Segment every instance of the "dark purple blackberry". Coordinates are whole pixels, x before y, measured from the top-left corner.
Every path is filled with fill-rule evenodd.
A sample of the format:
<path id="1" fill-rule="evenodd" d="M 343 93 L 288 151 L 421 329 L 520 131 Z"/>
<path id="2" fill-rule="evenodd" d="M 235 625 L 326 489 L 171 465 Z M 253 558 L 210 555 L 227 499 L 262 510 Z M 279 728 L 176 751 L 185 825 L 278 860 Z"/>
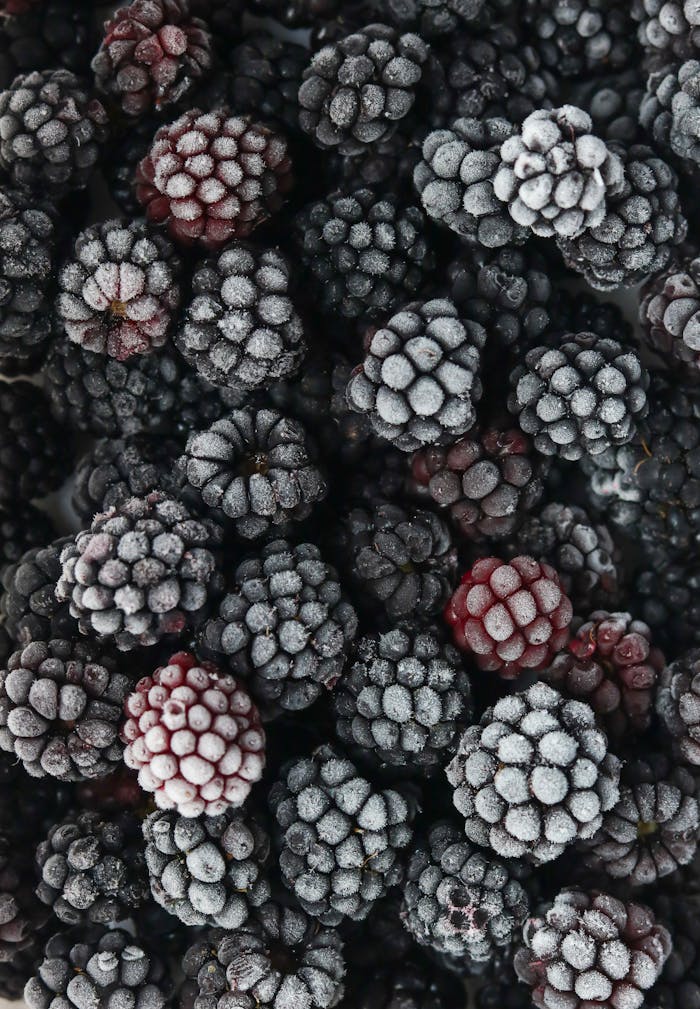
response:
<path id="1" fill-rule="evenodd" d="M 57 535 L 54 525 L 48 514 L 30 504 L 0 509 L 0 578 L 10 565 L 16 565 L 26 552 L 51 541 Z"/>
<path id="2" fill-rule="evenodd" d="M 0 384 L 0 504 L 11 507 L 34 498 L 39 498 L 57 489 L 69 475 L 70 444 L 65 431 L 51 418 L 48 402 L 41 388 L 26 381 Z"/>
<path id="3" fill-rule="evenodd" d="M 694 767 L 700 765 L 700 649 L 692 649 L 683 656 L 672 663 L 662 672 L 656 698 L 656 709 L 663 725 L 670 736 L 673 747 L 683 761 Z"/>
<path id="4" fill-rule="evenodd" d="M 49 0 L 33 6 L 25 13 L 2 17 L 0 24 L 0 89 L 7 89 L 16 76 L 41 68 L 58 67 L 85 75 L 89 70 L 91 51 L 90 11 L 89 6 L 67 0 Z"/>
<path id="5" fill-rule="evenodd" d="M 564 288 L 554 288 L 549 308 L 550 322 L 547 333 L 547 340 L 557 345 L 561 342 L 561 337 L 567 333 L 590 332 L 601 338 L 618 340 L 626 344 L 632 341 L 633 333 L 631 324 L 624 316 L 619 306 L 611 301 L 602 301 L 583 290 L 571 291 Z"/>
<path id="6" fill-rule="evenodd" d="M 55 592 L 62 568 L 59 556 L 71 537 L 63 537 L 55 540 L 46 547 L 35 547 L 29 550 L 14 564 L 6 569 L 2 577 L 3 592 L 0 596 L 0 612 L 3 618 L 3 625 L 18 644 L 24 645 L 33 640 L 46 640 L 76 637 L 77 623 L 70 615 L 68 604 L 59 602 L 56 598 Z"/>
<path id="7" fill-rule="evenodd" d="M 524 17 L 535 37 L 533 41 L 544 65 L 560 77 L 567 78 L 621 70 L 631 65 L 639 56 L 634 24 L 630 15 L 629 4 L 623 0 L 526 0 Z"/>
<path id="8" fill-rule="evenodd" d="M 635 596 L 634 605 L 636 611 L 651 628 L 656 639 L 669 659 L 675 659 L 688 649 L 700 646 L 700 569 L 694 559 L 679 558 L 660 565 L 655 565 L 637 572 L 634 581 Z"/>
<path id="9" fill-rule="evenodd" d="M 308 61 L 308 52 L 303 46 L 262 31 L 258 31 L 246 36 L 228 53 L 227 62 L 229 76 L 226 85 L 228 99 L 232 107 L 246 114 L 254 114 L 266 121 L 271 120 L 295 132 L 299 130 L 299 108 L 297 97 L 303 73 Z"/>
<path id="10" fill-rule="evenodd" d="M 449 1009 L 463 1004 L 464 996 L 463 986 L 458 978 L 428 958 L 418 956 L 415 951 L 411 951 L 411 957 L 401 961 L 378 964 L 368 971 L 353 969 L 353 962 L 349 962 L 350 969 L 347 983 L 348 1003 L 363 1009 Z"/>
<path id="11" fill-rule="evenodd" d="M 700 162 L 700 136 L 698 128 L 700 69 L 700 62 L 694 57 L 681 63 L 671 63 L 649 76 L 646 93 L 640 108 L 640 122 L 658 147 L 675 155 L 681 160 L 681 168 L 691 174 Z"/>

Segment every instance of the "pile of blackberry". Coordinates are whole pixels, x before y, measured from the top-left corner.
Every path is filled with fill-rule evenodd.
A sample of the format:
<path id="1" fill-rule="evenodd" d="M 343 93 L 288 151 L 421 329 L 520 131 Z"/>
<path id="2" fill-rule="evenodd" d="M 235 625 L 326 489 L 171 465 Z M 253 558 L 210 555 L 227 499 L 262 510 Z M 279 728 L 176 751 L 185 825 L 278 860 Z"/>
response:
<path id="1" fill-rule="evenodd" d="M 0 0 L 0 995 L 34 1009 L 700 1009 L 700 91 L 700 0 L 116 0 Z"/>

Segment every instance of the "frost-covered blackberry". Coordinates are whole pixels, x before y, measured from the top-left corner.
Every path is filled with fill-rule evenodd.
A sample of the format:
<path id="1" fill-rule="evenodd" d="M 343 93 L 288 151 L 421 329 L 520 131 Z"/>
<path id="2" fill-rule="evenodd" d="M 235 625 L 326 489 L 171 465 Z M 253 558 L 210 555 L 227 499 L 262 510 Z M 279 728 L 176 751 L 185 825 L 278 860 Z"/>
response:
<path id="1" fill-rule="evenodd" d="M 664 726 L 672 738 L 674 748 L 685 762 L 693 766 L 700 766 L 700 649 L 691 649 L 682 657 L 671 664 L 662 672 L 656 700 L 657 711 Z"/>
<path id="2" fill-rule="evenodd" d="M 57 599 L 55 593 L 56 587 L 62 568 L 60 557 L 62 550 L 70 541 L 70 537 L 60 537 L 44 547 L 32 548 L 24 553 L 17 562 L 3 572 L 2 581 L 3 591 L 0 595 L 0 610 L 3 620 L 2 625 L 17 643 L 23 645 L 33 640 L 69 639 L 75 636 L 77 624 L 70 614 L 68 604 Z"/>

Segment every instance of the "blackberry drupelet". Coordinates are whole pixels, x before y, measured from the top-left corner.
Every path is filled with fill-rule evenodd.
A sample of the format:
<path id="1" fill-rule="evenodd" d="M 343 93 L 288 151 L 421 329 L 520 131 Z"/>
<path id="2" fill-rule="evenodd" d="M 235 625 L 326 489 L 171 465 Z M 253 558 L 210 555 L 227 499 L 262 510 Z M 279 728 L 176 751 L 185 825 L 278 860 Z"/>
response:
<path id="1" fill-rule="evenodd" d="M 636 596 L 633 605 L 635 610 L 651 628 L 655 639 L 661 645 L 668 659 L 677 659 L 688 649 L 700 646 L 700 570 L 694 558 L 675 560 L 662 565 L 645 568 L 637 572 L 635 579 Z"/>
<path id="2" fill-rule="evenodd" d="M 643 337 L 649 348 L 658 354 L 665 366 L 678 368 L 681 372 L 697 374 L 700 368 L 700 259 L 691 256 L 673 264 L 664 271 L 651 279 L 644 291 L 644 297 L 639 312 Z"/>
<path id="3" fill-rule="evenodd" d="M 209 594 L 216 592 L 219 581 L 216 551 L 221 539 L 221 529 L 210 518 L 197 519 L 182 502 L 165 496 L 162 492 L 154 492 L 143 498 L 132 497 L 113 510 L 96 515 L 89 529 L 82 531 L 64 547 L 61 556 L 62 572 L 56 588 L 57 599 L 70 602 L 71 615 L 77 619 L 82 633 L 110 640 L 122 651 L 155 644 L 164 637 L 182 632 L 203 615 Z"/>
<path id="4" fill-rule="evenodd" d="M 390 766 L 430 769 L 440 766 L 454 747 L 457 735 L 472 715 L 471 688 L 469 677 L 456 650 L 448 644 L 444 644 L 432 629 L 420 630 L 404 625 L 384 633 L 364 636 L 357 643 L 354 662 L 340 680 L 334 692 L 333 701 L 338 736 L 347 747 Z"/>
<path id="5" fill-rule="evenodd" d="M 376 434 L 402 451 L 411 452 L 426 445 L 449 443 L 475 425 L 476 407 L 482 395 L 480 372 L 482 352 L 486 343 L 486 332 L 478 323 L 462 321 L 455 306 L 443 298 L 429 301 L 411 303 L 395 314 L 370 337 L 364 362 L 352 373 L 347 386 L 347 402 L 352 409 L 368 416 Z"/>
<path id="6" fill-rule="evenodd" d="M 522 692 L 504 697 L 484 713 L 479 724 L 467 728 L 460 742 L 458 752 L 445 771 L 454 791 L 453 802 L 465 819 L 466 838 L 505 857 L 524 858 L 538 866 L 557 858 L 571 843 L 592 837 L 601 825 L 603 816 L 619 799 L 620 760 L 608 751 L 606 735 L 597 727 L 593 710 L 585 702 L 569 700 L 542 682 Z"/>
<path id="7" fill-rule="evenodd" d="M 123 748 L 117 735 L 124 701 L 128 693 L 129 679 L 117 669 L 115 661 L 93 642 L 54 639 L 50 641 L 32 641 L 13 654 L 0 674 L 0 748 L 14 754 L 32 777 L 48 776 L 67 782 L 105 776 L 121 763 Z"/>
<path id="8" fill-rule="evenodd" d="M 656 699 L 656 709 L 663 725 L 671 737 L 673 748 L 684 762 L 694 767 L 700 765 L 700 649 L 692 649 L 664 669 L 661 674 Z"/>
<path id="9" fill-rule="evenodd" d="M 17 564 L 28 551 L 40 547 L 54 538 L 56 532 L 52 521 L 48 514 L 30 504 L 4 508 L 0 507 L 0 578 L 9 567 Z"/>
<path id="10" fill-rule="evenodd" d="M 365 919 L 373 904 L 403 878 L 402 853 L 412 839 L 413 804 L 398 791 L 391 789 L 377 791 L 358 771 L 354 764 L 325 744 L 310 757 L 292 761 L 282 769 L 282 778 L 270 787 L 268 801 L 278 823 L 279 865 L 283 881 L 306 911 L 325 925 L 338 925 L 346 916 L 355 921 Z"/>
<path id="11" fill-rule="evenodd" d="M 402 917 L 410 933 L 424 946 L 467 962 L 486 963 L 492 959 L 497 948 L 509 945 L 517 938 L 530 909 L 528 895 L 518 880 L 512 876 L 507 864 L 476 849 L 466 840 L 460 827 L 449 821 L 442 821 L 430 827 L 426 838 L 415 847 L 409 859 L 403 889 Z"/>
<path id="12" fill-rule="evenodd" d="M 219 604 L 218 616 L 209 620 L 202 633 L 202 643 L 210 650 L 225 657 L 228 666 L 245 680 L 265 715 L 274 717 L 285 711 L 298 711 L 308 707 L 328 689 L 332 689 L 341 674 L 356 635 L 358 622 L 355 610 L 345 597 L 334 568 L 325 563 L 318 548 L 310 543 L 292 544 L 284 540 L 276 540 L 263 546 L 259 555 L 242 562 L 233 575 L 231 590 Z"/>
<path id="13" fill-rule="evenodd" d="M 40 68 L 51 67 L 67 69 L 77 74 L 85 74 L 89 69 L 91 46 L 91 33 L 88 7 L 70 0 L 46 0 L 23 12 L 4 16 L 0 25 L 0 90 L 8 88 L 16 76 Z"/>
<path id="14" fill-rule="evenodd" d="M 256 31 L 247 35 L 231 51 L 229 59 L 230 73 L 227 86 L 232 106 L 241 112 L 260 116 L 266 121 L 270 120 L 296 132 L 299 128 L 299 109 L 297 97 L 304 69 L 308 61 L 308 50 L 302 46 L 262 31 Z"/>
<path id="15" fill-rule="evenodd" d="M 266 874 L 266 864 L 269 859 L 270 841 L 264 826 L 256 815 L 243 810 L 212 816 L 202 815 L 196 818 L 186 818 L 173 811 L 157 811 L 149 815 L 143 825 L 145 856 L 153 899 L 187 926 L 215 925 L 230 931 L 241 928 L 253 909 L 270 899 L 270 886 Z"/>
<path id="16" fill-rule="evenodd" d="M 41 388 L 26 381 L 19 381 L 11 383 L 0 383 L 0 504 L 13 507 L 30 499 L 41 497 L 57 489 L 69 473 L 70 446 L 66 431 L 51 418 L 48 402 Z"/>
<path id="17" fill-rule="evenodd" d="M 623 0 L 527 0 L 524 14 L 526 21 L 535 36 L 534 44 L 545 66 L 563 78 L 577 77 L 624 69 L 640 58 L 634 37 L 635 31 L 628 4 Z"/>
<path id="18" fill-rule="evenodd" d="M 6 569 L 2 576 L 3 591 L 0 595 L 0 613 L 3 619 L 3 625 L 18 644 L 25 645 L 33 640 L 46 641 L 56 638 L 73 639 L 77 633 L 77 624 L 70 614 L 68 603 L 59 602 L 55 593 L 62 569 L 60 557 L 63 549 L 71 540 L 70 536 L 53 540 L 47 547 L 33 547 L 21 556 L 17 562 Z"/>

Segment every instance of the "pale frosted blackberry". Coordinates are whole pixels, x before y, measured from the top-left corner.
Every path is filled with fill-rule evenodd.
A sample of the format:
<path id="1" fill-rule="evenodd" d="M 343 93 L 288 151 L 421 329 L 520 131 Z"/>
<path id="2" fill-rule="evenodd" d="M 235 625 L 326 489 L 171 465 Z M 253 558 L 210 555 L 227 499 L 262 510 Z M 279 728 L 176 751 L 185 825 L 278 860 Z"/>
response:
<path id="1" fill-rule="evenodd" d="M 453 748 L 458 733 L 471 717 L 472 709 L 470 680 L 456 649 L 448 644 L 444 644 L 433 630 L 416 631 L 407 624 L 384 633 L 362 637 L 356 645 L 354 661 L 336 685 L 333 701 L 338 736 L 346 746 L 362 748 L 377 760 L 390 765 L 429 768 L 440 766 Z"/>
<path id="2" fill-rule="evenodd" d="M 302 425 L 273 410 L 251 408 L 243 410 L 234 410 L 206 430 L 190 435 L 181 463 L 187 482 L 199 492 L 205 505 L 219 510 L 232 521 L 237 534 L 247 539 L 256 539 L 272 527 L 307 518 L 316 502 L 324 498 L 327 492 L 326 481 L 312 460 L 308 437 Z"/>
<path id="3" fill-rule="evenodd" d="M 623 770 L 620 799 L 612 809 L 604 815 L 602 824 L 595 836 L 581 845 L 587 864 L 613 878 L 627 881 L 636 886 L 652 884 L 692 861 L 697 850 L 700 815 L 698 803 L 698 782 L 686 768 L 674 767 L 665 755 L 651 754 L 627 764 Z"/>
<path id="4" fill-rule="evenodd" d="M 359 153 L 365 145 L 374 143 L 391 133 L 396 123 L 409 113 L 415 101 L 415 93 L 423 74 L 423 66 L 428 58 L 429 48 L 420 36 L 410 33 L 401 34 L 390 25 L 371 24 L 339 41 L 322 47 L 313 56 L 304 73 L 298 96 L 300 125 L 320 148 L 337 148 L 343 154 Z"/>
<path id="5" fill-rule="evenodd" d="M 571 104 L 556 109 L 535 111 L 525 120 L 519 133 L 504 142 L 501 148 L 502 163 L 494 177 L 494 191 L 498 199 L 505 202 L 514 221 L 531 229 L 534 234 L 543 237 L 574 238 L 603 221 L 608 199 L 621 191 L 624 184 L 624 166 L 620 157 L 592 133 L 593 125 L 589 114 Z"/>
<path id="6" fill-rule="evenodd" d="M 644 298 L 640 307 L 640 318 L 643 336 L 650 349 L 658 353 L 664 364 L 697 373 L 700 368 L 700 258 L 684 258 L 678 263 L 674 263 L 660 274 L 651 279 L 644 292 Z"/>
<path id="7" fill-rule="evenodd" d="M 243 810 L 230 810 L 218 816 L 183 817 L 173 810 L 158 810 L 148 816 L 143 825 L 145 856 L 154 900 L 187 926 L 216 925 L 229 930 L 238 929 L 244 924 L 252 908 L 258 907 L 270 898 L 270 888 L 265 869 L 269 855 L 270 841 L 264 826 L 256 816 Z"/>
<path id="8" fill-rule="evenodd" d="M 434 257 L 425 238 L 425 216 L 417 206 L 404 206 L 391 196 L 377 198 L 370 189 L 360 189 L 348 196 L 338 192 L 304 208 L 295 219 L 297 240 L 302 262 L 313 278 L 317 306 L 325 314 L 339 314 L 345 318 L 373 320 L 386 316 L 399 300 L 409 300 L 423 285 L 434 264 Z"/>
<path id="9" fill-rule="evenodd" d="M 695 766 L 700 765 L 700 649 L 692 649 L 683 656 L 672 663 L 662 672 L 656 699 L 656 709 L 664 727 L 670 735 L 674 749 L 686 763 Z"/>
<path id="10" fill-rule="evenodd" d="M 188 949 L 182 962 L 186 979 L 180 997 L 182 1009 L 222 1009 L 234 1005 L 239 1009 L 287 1009 L 292 1006 L 303 1006 L 307 1009 L 333 1009 L 342 999 L 345 968 L 341 939 L 336 929 L 320 927 L 302 911 L 269 902 L 253 914 L 245 925 L 234 932 L 215 929 Z"/>
<path id="11" fill-rule="evenodd" d="M 612 339 L 600 339 L 590 332 L 568 335 L 557 349 L 540 346 L 526 353 L 524 364 L 517 367 L 510 376 L 512 390 L 508 400 L 508 409 L 516 416 L 523 431 L 532 436 L 536 448 L 547 455 L 556 455 L 569 460 L 578 460 L 585 454 L 596 456 L 612 446 L 626 444 L 634 438 L 638 423 L 648 411 L 647 396 L 649 377 L 635 351 Z"/>
<path id="12" fill-rule="evenodd" d="M 0 383 L 0 504 L 13 505 L 46 495 L 60 486 L 69 474 L 70 442 L 66 431 L 51 418 L 48 401 L 41 388 L 25 380 L 11 383 Z"/>
<path id="13" fill-rule="evenodd" d="M 308 61 L 308 52 L 304 47 L 262 31 L 257 31 L 248 35 L 231 50 L 228 60 L 230 75 L 226 85 L 229 98 L 233 107 L 244 113 L 255 114 L 265 120 L 279 121 L 288 129 L 295 131 L 299 129 L 299 109 L 297 97 L 304 69 Z"/>
<path id="14" fill-rule="evenodd" d="M 413 180 L 425 210 L 431 218 L 445 225 L 468 241 L 490 249 L 510 244 L 522 244 L 530 234 L 527 228 L 514 222 L 503 203 L 494 194 L 494 179 L 501 164 L 500 150 L 502 143 L 517 132 L 516 125 L 502 118 L 471 119 L 461 118 L 454 121 L 449 129 L 436 130 L 428 134 L 422 146 L 422 159 L 414 170 Z"/>
<path id="15" fill-rule="evenodd" d="M 0 747 L 18 758 L 32 777 L 50 776 L 63 781 L 76 781 L 105 776 L 121 763 L 123 748 L 118 736 L 124 701 L 128 693 L 129 681 L 118 669 L 113 659 L 92 642 L 54 639 L 50 641 L 32 641 L 13 654 L 0 674 Z"/>
<path id="16" fill-rule="evenodd" d="M 469 727 L 461 739 L 457 754 L 447 768 L 447 777 L 454 790 L 453 802 L 465 819 L 466 838 L 505 857 L 523 857 L 539 865 L 558 857 L 573 842 L 592 837 L 601 824 L 603 815 L 619 800 L 620 761 L 608 751 L 606 735 L 597 727 L 594 712 L 586 702 L 568 700 L 542 682 L 525 691 L 502 698 L 483 714 L 480 724 Z"/>
<path id="17" fill-rule="evenodd" d="M 410 452 L 426 445 L 449 443 L 472 427 L 476 419 L 476 406 L 482 395 L 480 373 L 481 355 L 486 343 L 486 331 L 477 323 L 461 320 L 455 307 L 449 300 L 437 299 L 432 301 L 411 303 L 394 315 L 371 336 L 364 361 L 352 374 L 347 387 L 347 402 L 352 409 L 368 415 L 375 433 L 403 451 Z"/>
<path id="18" fill-rule="evenodd" d="M 49 515 L 31 504 L 15 505 L 7 508 L 0 508 L 0 578 L 9 567 L 18 563 L 27 551 L 37 548 L 50 541 L 55 537 L 56 531 Z"/>
<path id="19" fill-rule="evenodd" d="M 106 819 L 101 813 L 84 811 L 70 816 L 50 829 L 47 839 L 39 844 L 36 854 L 39 881 L 36 893 L 64 925 L 75 925 L 87 922 L 106 924 L 128 917 L 150 897 L 139 819 L 127 811 Z"/>
<path id="20" fill-rule="evenodd" d="M 69 70 L 36 70 L 16 78 L 8 89 L 0 94 L 0 163 L 9 175 L 13 184 L 30 189 L 41 195 L 49 192 L 54 198 L 86 186 L 94 170 L 108 133 L 107 113 L 99 101 L 89 95 L 82 81 Z"/>
<path id="21" fill-rule="evenodd" d="M 77 631 L 77 623 L 70 615 L 68 603 L 59 602 L 55 595 L 56 585 L 61 575 L 62 567 L 60 557 L 63 549 L 71 538 L 64 537 L 55 540 L 45 547 L 41 546 L 32 548 L 22 555 L 16 563 L 6 569 L 2 577 L 3 592 L 0 596 L 0 612 L 3 618 L 3 625 L 16 642 L 23 645 L 33 640 L 50 640 L 54 638 L 73 638 Z"/>
<path id="22" fill-rule="evenodd" d="M 215 384 L 250 390 L 255 390 L 293 375 L 300 367 L 306 350 L 303 325 L 290 296 L 290 265 L 282 253 L 274 249 L 260 250 L 235 242 L 230 244 L 214 259 L 208 260 L 195 271 L 192 281 L 192 296 L 185 309 L 184 318 L 176 333 L 175 343 L 187 361 L 207 380 Z"/>
<path id="23" fill-rule="evenodd" d="M 633 4 L 633 16 L 640 22 L 638 33 L 639 39 L 653 65 L 678 59 L 683 60 L 694 57 L 700 47 L 700 8 L 695 0 L 638 0 L 635 11 Z"/>
<path id="24" fill-rule="evenodd" d="M 449 597 L 456 575 L 456 554 L 448 526 L 432 512 L 416 508 L 406 509 L 397 504 L 379 501 L 367 507 L 354 509 L 345 516 L 342 524 L 340 549 L 347 572 L 356 585 L 359 603 L 370 606 L 375 618 L 377 604 L 391 622 L 407 617 L 422 620 L 438 613 Z"/>
<path id="25" fill-rule="evenodd" d="M 407 928 L 420 943 L 438 952 L 480 963 L 491 961 L 496 948 L 507 946 L 519 937 L 521 927 L 529 913 L 529 898 L 521 883 L 511 875 L 507 864 L 476 849 L 464 838 L 462 829 L 448 820 L 431 826 L 426 838 L 419 843 L 409 858 L 403 890 L 402 917 Z"/>
<path id="26" fill-rule="evenodd" d="M 295 760 L 283 769 L 283 778 L 271 786 L 268 800 L 279 827 L 280 868 L 285 885 L 294 893 L 303 908 L 326 925 L 339 924 L 346 916 L 355 921 L 365 918 L 376 900 L 403 878 L 402 851 L 409 845 L 412 837 L 413 806 L 400 792 L 390 789 L 378 791 L 361 775 L 351 761 L 341 756 L 330 746 L 324 744 L 309 758 Z"/>
<path id="27" fill-rule="evenodd" d="M 671 63 L 651 73 L 648 79 L 646 92 L 640 106 L 640 123 L 658 149 L 676 155 L 680 160 L 680 169 L 690 174 L 700 161 L 700 106 L 698 99 L 700 84 L 700 62 L 694 58 L 681 63 Z"/>
<path id="28" fill-rule="evenodd" d="M 50 0 L 33 5 L 32 9 L 17 14 L 4 16 L 0 25 L 0 88 L 4 90 L 9 87 L 16 76 L 39 68 L 59 67 L 84 75 L 89 69 L 91 49 L 91 33 L 88 7 L 68 0 Z"/>
<path id="29" fill-rule="evenodd" d="M 284 540 L 276 540 L 263 547 L 260 555 L 240 563 L 233 576 L 232 591 L 219 603 L 218 616 L 208 621 L 202 633 L 202 642 L 209 649 L 224 656 L 234 673 L 245 679 L 253 695 L 268 715 L 304 709 L 335 685 L 342 672 L 357 631 L 357 614 L 344 595 L 335 570 L 324 561 L 317 547 L 308 543 L 294 545 Z"/>
<path id="30" fill-rule="evenodd" d="M 636 597 L 633 605 L 641 617 L 651 628 L 656 639 L 669 659 L 675 659 L 688 649 L 700 646 L 700 568 L 693 558 L 675 560 L 638 571 L 635 578 Z"/>
<path id="31" fill-rule="evenodd" d="M 121 650 L 131 650 L 142 645 L 153 645 L 167 635 L 177 634 L 193 624 L 204 611 L 209 593 L 216 590 L 219 579 L 215 552 L 221 539 L 221 530 L 212 520 L 195 518 L 184 504 L 159 492 L 154 492 L 143 498 L 131 497 L 114 510 L 96 515 L 91 526 L 66 545 L 61 553 L 62 573 L 56 588 L 57 598 L 70 602 L 71 614 L 78 620 L 82 633 L 109 639 Z"/>
<path id="32" fill-rule="evenodd" d="M 559 76 L 568 78 L 626 68 L 639 56 L 635 36 L 635 26 L 630 15 L 629 4 L 623 0 L 527 0 L 525 7 L 525 20 L 535 35 L 534 43 L 545 65 Z"/>

